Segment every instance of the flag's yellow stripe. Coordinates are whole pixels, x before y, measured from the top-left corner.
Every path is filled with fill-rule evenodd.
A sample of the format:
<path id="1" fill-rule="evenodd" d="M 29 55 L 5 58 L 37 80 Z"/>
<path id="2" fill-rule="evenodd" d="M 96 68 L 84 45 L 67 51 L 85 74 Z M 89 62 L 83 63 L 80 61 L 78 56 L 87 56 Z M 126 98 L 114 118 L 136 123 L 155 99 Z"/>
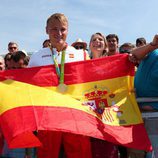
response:
<path id="1" fill-rule="evenodd" d="M 77 109 L 98 117 L 100 119 L 105 123 L 111 125 L 124 125 L 137 124 L 142 122 L 141 116 L 135 100 L 134 95 L 131 90 L 129 82 L 131 82 L 131 77 L 122 77 L 113 79 L 93 82 L 71 85 L 68 86 L 68 91 L 65 95 L 59 94 L 61 93 L 56 92 L 56 87 L 49 87 L 45 88 L 11 80 L 6 80 L 0 83 L 1 88 L 0 91 L 2 97 L 0 101 L 1 102 L 0 113 L 1 114 L 8 110 L 19 107 L 28 106 L 47 106 L 64 107 Z M 115 112 L 113 108 L 106 108 L 103 115 L 97 115 L 92 109 L 87 106 L 83 106 L 82 103 L 85 101 L 84 94 L 90 91 L 93 91 L 97 84 L 98 90 L 99 88 L 106 89 L 108 92 L 106 96 L 107 101 L 110 106 L 114 103 L 121 108 L 119 110 L 124 113 L 121 115 Z M 115 97 L 113 98 L 110 97 L 110 94 L 115 94 Z M 125 106 L 129 104 L 134 106 Z M 137 115 L 133 115 L 134 112 Z"/>

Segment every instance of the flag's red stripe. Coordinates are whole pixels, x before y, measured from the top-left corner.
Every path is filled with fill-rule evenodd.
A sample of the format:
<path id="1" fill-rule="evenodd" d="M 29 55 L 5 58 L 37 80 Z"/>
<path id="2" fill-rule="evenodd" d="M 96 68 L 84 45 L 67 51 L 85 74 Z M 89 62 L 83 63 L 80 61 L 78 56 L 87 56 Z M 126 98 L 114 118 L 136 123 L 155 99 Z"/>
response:
<path id="1" fill-rule="evenodd" d="M 116 55 L 109 57 L 102 58 L 98 59 L 85 61 L 70 63 L 65 64 L 65 82 L 67 85 L 72 84 L 82 83 L 108 79 L 130 75 L 134 75 L 134 67 L 132 63 L 130 63 L 126 54 L 122 55 Z M 2 72 L 0 72 L 0 79 L 1 81 L 5 79 L 11 79 L 35 85 L 42 86 L 57 86 L 58 84 L 58 78 L 55 72 L 55 68 L 54 67 L 49 65 L 50 66 L 39 67 L 29 68 L 17 70 L 10 70 Z"/>
<path id="2" fill-rule="evenodd" d="M 67 108 L 40 106 L 36 107 L 28 106 L 27 107 L 15 108 L 10 110 L 6 112 L 1 115 L 1 126 L 6 139 L 12 148 L 21 146 L 21 142 L 23 147 L 29 147 L 33 144 L 32 146 L 38 145 L 38 142 L 34 142 L 30 133 L 30 138 L 29 140 L 28 136 L 25 139 L 25 135 L 22 135 L 23 132 L 28 134 L 30 132 L 37 130 L 54 130 L 82 134 L 89 136 L 107 140 L 116 144 L 121 144 L 127 147 L 140 149 L 142 150 L 146 149 L 146 151 L 151 150 L 151 145 L 144 128 L 143 124 L 140 124 L 128 126 L 112 126 L 104 124 L 93 116 L 87 113 L 78 110 Z M 29 142 L 32 138 L 32 142 L 28 143 L 28 138 Z"/>

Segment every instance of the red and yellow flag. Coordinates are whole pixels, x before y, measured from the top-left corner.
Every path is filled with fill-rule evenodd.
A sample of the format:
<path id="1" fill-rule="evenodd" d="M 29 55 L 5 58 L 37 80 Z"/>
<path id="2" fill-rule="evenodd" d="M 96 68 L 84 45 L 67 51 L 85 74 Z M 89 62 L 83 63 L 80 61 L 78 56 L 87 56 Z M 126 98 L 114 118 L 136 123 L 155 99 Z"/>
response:
<path id="1" fill-rule="evenodd" d="M 0 123 L 2 130 L 10 148 L 28 147 L 39 146 L 40 144 L 39 140 L 34 136 L 33 131 L 46 130 L 60 131 L 80 134 L 105 140 L 132 148 L 140 149 L 148 151 L 152 149 L 151 145 L 144 127 L 140 112 L 137 105 L 133 91 L 133 86 L 134 68 L 133 64 L 128 61 L 127 55 L 118 55 L 94 60 L 93 60 L 70 63 L 65 64 L 65 83 L 68 87 L 68 90 L 62 94 L 57 91 L 58 77 L 56 74 L 54 66 L 47 66 L 5 71 L 0 73 Z"/>

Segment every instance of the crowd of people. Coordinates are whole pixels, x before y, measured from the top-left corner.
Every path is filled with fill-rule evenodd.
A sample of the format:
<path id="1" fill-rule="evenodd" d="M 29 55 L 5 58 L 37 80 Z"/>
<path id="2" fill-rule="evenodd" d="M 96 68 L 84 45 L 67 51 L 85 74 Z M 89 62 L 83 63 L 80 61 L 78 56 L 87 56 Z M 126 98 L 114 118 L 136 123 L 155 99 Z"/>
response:
<path id="1" fill-rule="evenodd" d="M 48 18 L 46 24 L 46 32 L 49 38 L 44 41 L 41 47 L 43 47 L 38 52 L 34 53 L 30 56 L 23 50 L 19 50 L 19 45 L 15 42 L 9 42 L 8 47 L 8 53 L 4 57 L 0 57 L 0 71 L 6 70 L 15 69 L 55 64 L 56 70 L 60 67 L 57 65 L 63 63 L 63 55 L 65 58 L 65 63 L 79 61 L 88 60 L 92 60 L 97 58 L 101 58 L 106 56 L 110 56 L 123 53 L 128 53 L 130 61 L 135 63 L 137 67 L 135 79 L 135 83 L 136 93 L 137 97 L 157 97 L 158 95 L 157 73 L 158 69 L 157 64 L 158 50 L 156 50 L 158 47 L 158 35 L 155 35 L 150 43 L 146 42 L 145 38 L 137 38 L 135 44 L 129 43 L 125 43 L 119 46 L 119 37 L 115 34 L 110 34 L 106 36 L 102 33 L 98 32 L 92 35 L 89 43 L 89 49 L 88 44 L 81 39 L 77 39 L 70 47 L 66 42 L 68 31 L 68 21 L 67 17 L 63 14 L 59 13 L 55 13 Z M 37 148 L 37 158 L 56 158 L 60 157 L 73 158 L 138 158 L 149 158 L 153 156 L 158 157 L 158 145 L 153 145 L 154 151 L 155 152 L 147 153 L 144 151 L 126 149 L 125 147 L 116 145 L 106 141 L 101 140 L 94 138 L 90 138 L 86 136 L 63 132 L 47 131 L 38 131 L 37 136 L 44 146 Z M 158 110 L 158 102 L 151 103 L 146 103 L 140 104 L 140 110 L 153 111 Z M 70 52 L 73 54 L 73 58 L 68 57 Z M 58 71 L 59 78 L 63 77 Z M 2 154 L 4 157 L 6 153 L 4 154 L 2 149 Z M 64 85 L 63 81 L 59 84 Z M 152 143 L 152 137 L 151 140 Z"/>

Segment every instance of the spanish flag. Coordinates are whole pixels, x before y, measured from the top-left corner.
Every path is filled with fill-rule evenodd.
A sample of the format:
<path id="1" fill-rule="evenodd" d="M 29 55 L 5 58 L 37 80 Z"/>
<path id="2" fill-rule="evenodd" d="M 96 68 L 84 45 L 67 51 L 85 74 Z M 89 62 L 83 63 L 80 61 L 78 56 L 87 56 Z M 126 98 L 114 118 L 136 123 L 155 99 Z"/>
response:
<path id="1" fill-rule="evenodd" d="M 146 132 L 144 126 L 140 111 L 136 102 L 133 89 L 134 65 L 130 63 L 126 54 L 124 55 L 118 55 L 92 60 L 69 63 L 65 64 L 64 82 L 68 86 L 68 90 L 62 94 L 57 91 L 59 80 L 53 65 L 30 68 L 4 71 L 0 73 L 0 123 L 1 129 L 10 148 L 18 148 L 39 146 L 41 144 L 37 137 L 33 133 L 33 131 L 45 130 L 60 131 L 84 135 L 101 139 L 111 142 L 115 144 L 120 144 L 127 147 L 149 151 L 153 149 L 152 148 Z"/>

